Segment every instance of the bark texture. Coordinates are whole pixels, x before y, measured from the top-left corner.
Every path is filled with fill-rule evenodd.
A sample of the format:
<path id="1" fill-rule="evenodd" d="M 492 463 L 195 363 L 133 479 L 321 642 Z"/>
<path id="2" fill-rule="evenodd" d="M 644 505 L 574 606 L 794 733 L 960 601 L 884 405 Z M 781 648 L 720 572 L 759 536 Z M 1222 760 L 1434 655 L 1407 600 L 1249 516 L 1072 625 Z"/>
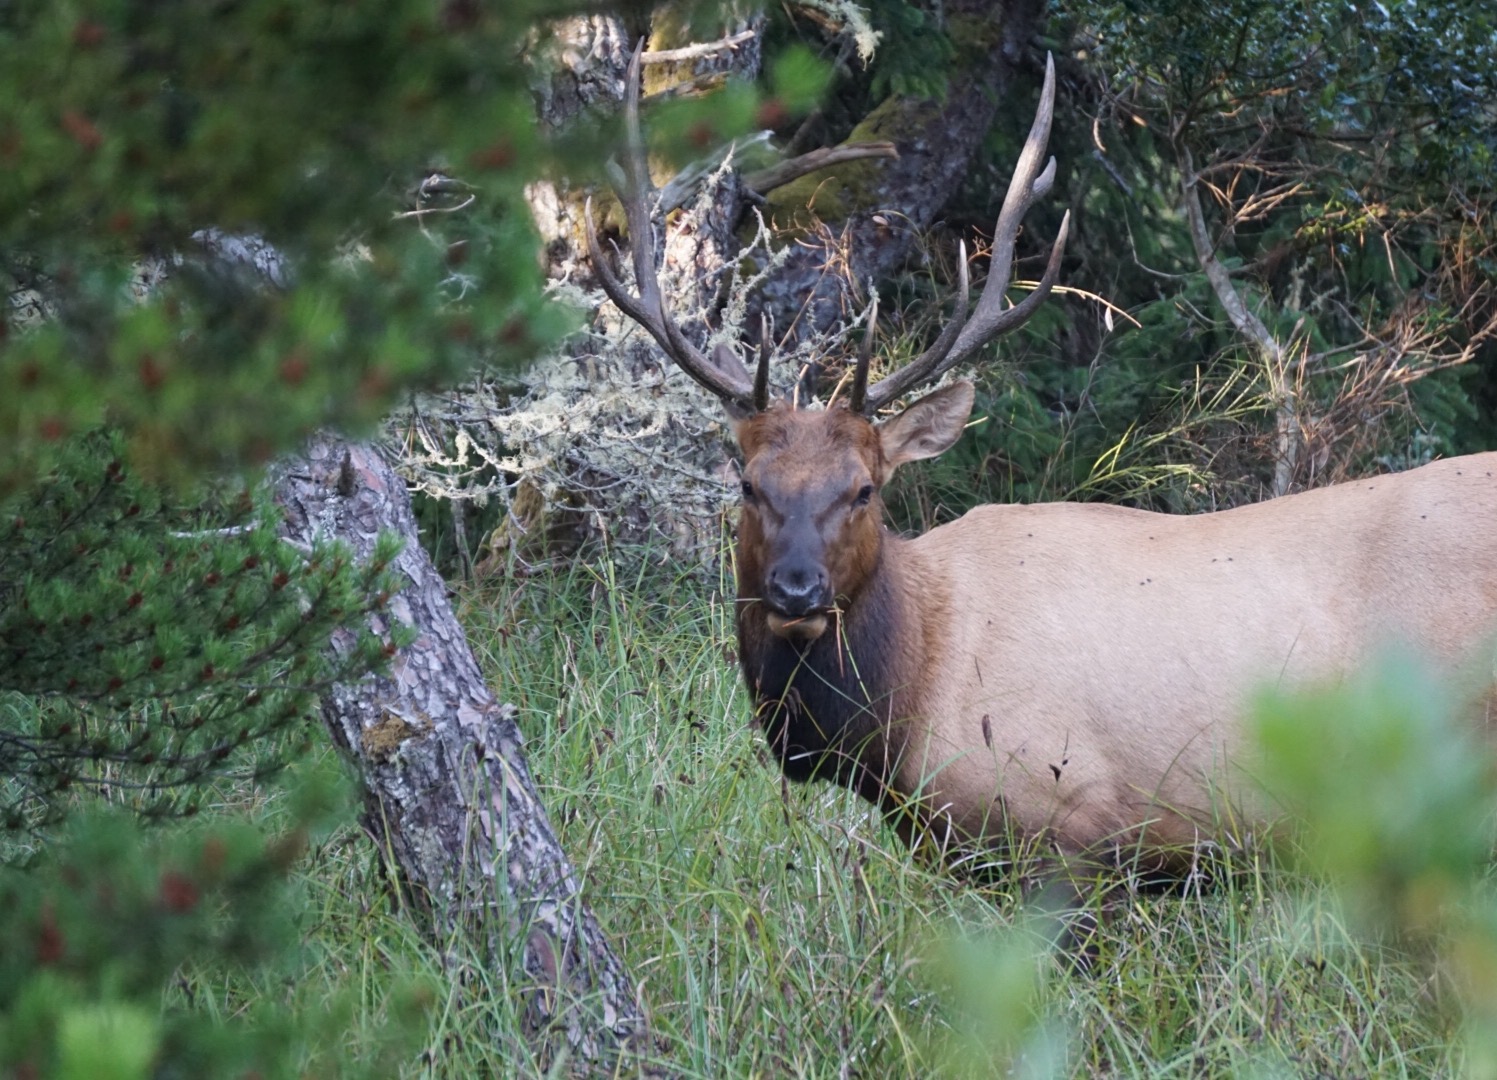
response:
<path id="1" fill-rule="evenodd" d="M 394 567 L 406 584 L 390 603 L 390 617 L 416 629 L 417 639 L 394 657 L 389 675 L 338 687 L 323 700 L 323 717 L 337 742 L 357 764 L 365 783 L 364 825 L 394 867 L 411 900 L 429 912 L 442 932 L 458 924 L 481 937 L 495 963 L 521 962 L 533 985 L 525 1006 L 534 1034 L 549 1057 L 565 1052 L 575 1071 L 616 1071 L 645 1038 L 644 1019 L 623 966 L 583 901 L 581 883 L 559 846 L 527 768 L 513 706 L 499 704 L 486 685 L 447 599 L 447 587 L 420 546 L 406 486 L 372 447 L 319 436 L 302 457 L 281 468 L 276 493 L 286 512 L 285 537 L 302 545 L 320 535 L 344 540 L 360 558 L 368 558 L 382 530 L 407 539 Z M 346 638 L 334 641 L 334 648 L 348 648 Z M 374 629 L 388 637 L 389 624 Z"/>
<path id="2" fill-rule="evenodd" d="M 617 18 L 601 14 L 560 19 L 548 24 L 544 35 L 529 52 L 532 90 L 538 119 L 548 128 L 558 131 L 588 109 L 599 106 L 609 107 L 621 98 L 623 67 L 633 46 L 633 33 Z"/>
<path id="3" fill-rule="evenodd" d="M 549 26 L 547 34 L 530 53 L 531 85 L 538 120 L 544 128 L 559 132 L 591 110 L 613 112 L 623 95 L 625 73 L 635 36 L 618 18 L 600 15 L 559 20 Z M 569 187 L 564 180 L 546 180 L 532 184 L 527 194 L 535 224 L 543 239 L 548 273 L 552 278 L 590 280 L 586 267 L 582 209 L 584 193 Z"/>

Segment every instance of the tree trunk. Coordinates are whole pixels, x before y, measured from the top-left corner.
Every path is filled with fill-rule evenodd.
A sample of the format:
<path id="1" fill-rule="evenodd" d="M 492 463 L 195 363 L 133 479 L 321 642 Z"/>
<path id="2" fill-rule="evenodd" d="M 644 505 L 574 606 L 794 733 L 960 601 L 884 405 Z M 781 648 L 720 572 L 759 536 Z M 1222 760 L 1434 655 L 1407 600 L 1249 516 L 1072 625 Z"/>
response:
<path id="1" fill-rule="evenodd" d="M 455 925 L 479 934 L 493 963 L 509 965 L 518 959 L 533 982 L 525 1013 L 547 1059 L 563 1053 L 588 1070 L 614 1069 L 631 1050 L 644 1050 L 645 1023 L 626 972 L 585 903 L 576 873 L 561 850 L 529 776 L 513 706 L 500 705 L 487 687 L 447 599 L 447 588 L 420 545 L 406 487 L 372 447 L 319 436 L 305 455 L 280 469 L 276 493 L 286 512 L 285 538 L 303 546 L 319 535 L 344 540 L 360 559 L 368 559 L 380 532 L 391 531 L 407 541 L 393 567 L 405 583 L 388 608 L 391 618 L 414 628 L 418 638 L 394 656 L 389 675 L 338 687 L 323 700 L 323 716 L 335 739 L 360 768 L 365 787 L 363 824 L 394 868 L 411 901 L 435 919 L 438 937 Z M 350 637 L 334 641 L 334 649 L 347 649 Z M 372 628 L 388 638 L 389 623 Z"/>
<path id="2" fill-rule="evenodd" d="M 967 0 L 946 7 L 958 48 L 945 100 L 893 96 L 881 104 L 848 136 L 847 145 L 887 139 L 897 145 L 898 160 L 868 160 L 816 172 L 771 194 L 769 202 L 782 241 L 789 240 L 790 258 L 762 287 L 763 306 L 778 326 L 795 328 L 793 340 L 826 333 L 868 299 L 856 297 L 868 280 L 885 277 L 904 263 L 919 233 L 927 229 L 967 177 L 973 157 L 989 129 L 1044 9 L 1039 0 Z"/>

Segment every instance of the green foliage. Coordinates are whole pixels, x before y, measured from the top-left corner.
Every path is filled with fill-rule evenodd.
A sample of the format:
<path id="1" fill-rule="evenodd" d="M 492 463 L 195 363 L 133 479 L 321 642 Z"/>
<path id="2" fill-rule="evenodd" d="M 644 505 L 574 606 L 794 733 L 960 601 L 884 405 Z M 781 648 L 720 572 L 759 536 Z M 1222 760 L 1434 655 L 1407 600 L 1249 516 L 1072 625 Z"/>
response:
<path id="1" fill-rule="evenodd" d="M 1447 449 L 1453 453 L 1478 452 L 1492 447 L 1489 424 L 1493 409 L 1480 403 L 1478 389 L 1483 382 L 1492 387 L 1491 375 L 1477 366 L 1464 366 L 1437 371 L 1414 383 L 1410 390 L 1413 409 L 1421 430 L 1410 438 L 1410 455 L 1405 466 L 1396 456 L 1387 461 L 1393 468 L 1414 466 L 1432 459 L 1436 450 Z"/>
<path id="2" fill-rule="evenodd" d="M 1308 430 L 1297 486 L 1494 446 L 1497 356 L 1493 273 L 1497 234 L 1490 154 L 1497 145 L 1495 16 L 1483 2 L 1359 5 L 1327 0 L 1287 7 L 1246 0 L 1214 7 L 1208 19 L 1176 3 L 1088 2 L 1051 6 L 1051 36 L 1067 44 L 1051 149 L 1060 168 L 1056 192 L 1031 209 L 1020 241 L 1018 277 L 1034 279 L 1063 209 L 1074 214 L 1063 284 L 1080 293 L 1054 297 L 1027 331 L 1003 342 L 1000 355 L 1022 374 L 993 374 L 980 386 L 977 413 L 988 417 L 937 470 L 938 502 L 958 508 L 986 498 L 1104 498 L 1157 509 L 1194 510 L 1257 498 L 1273 478 L 1275 413 L 1286 385 Z M 1200 268 L 1180 206 L 1186 152 L 1203 178 L 1209 237 L 1246 303 L 1303 364 L 1286 374 L 1270 372 L 1228 320 Z M 965 232 L 989 228 L 1029 121 L 1023 109 L 1003 109 L 961 196 L 945 214 Z M 1106 316 L 1089 292 L 1121 308 Z M 935 251 L 955 241 L 935 236 Z"/>
<path id="3" fill-rule="evenodd" d="M 1309 357 L 1303 382 L 1292 386 L 1302 412 L 1322 419 L 1311 454 L 1406 455 L 1407 424 L 1370 437 L 1365 421 L 1429 403 L 1442 412 L 1430 431 L 1445 454 L 1491 446 L 1490 412 L 1474 416 L 1494 361 L 1492 277 L 1482 269 L 1497 248 L 1491 164 L 1497 145 L 1497 118 L 1488 105 L 1497 95 L 1497 16 L 1479 0 L 1364 5 L 1332 0 L 1283 7 L 1243 0 L 1217 5 L 1207 21 L 1153 0 L 1073 4 L 1070 9 L 1103 86 L 1102 116 L 1113 121 L 1090 132 L 1096 145 L 1072 147 L 1104 167 L 1086 167 L 1087 199 L 1112 205 L 1110 219 L 1127 223 L 1126 236 L 1103 239 L 1124 263 L 1177 275 L 1199 269 L 1182 237 L 1174 193 L 1192 161 L 1221 220 L 1210 235 L 1244 298 L 1279 341 Z M 1435 401 L 1404 396 L 1417 381 L 1451 363 L 1481 365 L 1485 373 L 1460 385 L 1445 382 Z M 1136 286 L 1116 291 L 1101 282 L 1090 285 L 1131 308 Z M 1211 312 L 1217 304 L 1188 298 L 1180 288 L 1183 312 Z M 1156 293 L 1173 287 L 1157 273 L 1136 281 Z M 1089 213 L 1078 227 L 1108 230 L 1107 219 Z M 1158 340 L 1157 348 L 1179 352 L 1180 344 Z M 1200 338 L 1185 351 L 1202 356 Z"/>
<path id="4" fill-rule="evenodd" d="M 785 109 L 793 114 L 806 112 L 815 107 L 827 90 L 832 76 L 832 71 L 806 48 L 792 46 L 779 53 L 767 63 L 770 88 L 775 100 Z"/>
<path id="5" fill-rule="evenodd" d="M 974 928 L 949 936 L 937 947 L 930 964 L 949 1006 L 951 1031 L 939 1041 L 935 1054 L 940 1075 L 980 1077 L 1000 1075 L 1037 1080 L 1060 1076 L 1065 1057 L 1065 1038 L 1053 1020 L 1046 1021 L 1043 993 L 1051 967 L 1046 953 L 1053 947 L 1055 931 L 1045 920 L 1033 919 L 1034 925 L 1017 924 L 985 933 Z"/>
<path id="6" fill-rule="evenodd" d="M 336 681 L 351 679 L 383 662 L 391 646 L 363 628 L 336 659 L 325 647 L 335 628 L 365 626 L 368 615 L 381 611 L 392 586 L 385 568 L 398 550 L 398 540 L 386 539 L 373 562 L 355 566 L 340 546 L 326 543 L 304 554 L 276 538 L 277 515 L 264 499 L 242 494 L 183 505 L 169 501 L 123 466 L 121 439 L 97 435 L 64 442 L 55 470 L 33 488 L 0 504 L 0 694 L 0 819 L 9 830 L 52 823 L 65 808 L 64 793 L 82 786 L 136 792 L 129 801 L 148 817 L 193 811 L 205 781 L 226 768 L 248 764 L 261 774 L 275 770 L 302 740 L 271 737 L 314 720 L 318 695 Z"/>
<path id="7" fill-rule="evenodd" d="M 1497 772 L 1488 746 L 1479 745 L 1469 722 L 1470 705 L 1406 657 L 1389 655 L 1349 684 L 1297 695 L 1269 692 L 1258 702 L 1256 728 L 1263 752 L 1265 786 L 1292 819 L 1297 860 L 1310 874 L 1329 883 L 1364 935 L 1389 937 L 1432 958 L 1437 980 L 1447 980 L 1467 1020 L 1468 1076 L 1497 1076 L 1497 905 L 1486 882 L 1497 832 Z M 1474 685 L 1490 686 L 1490 670 L 1474 672 Z"/>
<path id="8" fill-rule="evenodd" d="M 1311 869 L 1337 883 L 1375 928 L 1433 928 L 1450 916 L 1453 903 L 1481 876 L 1497 839 L 1497 789 L 1489 756 L 1459 719 L 1450 689 L 1402 657 L 1388 656 L 1353 683 L 1312 693 L 1267 695 L 1257 708 L 1257 732 L 1266 756 L 1265 785 L 1293 820 L 1307 823 L 1302 852 Z"/>
<path id="9" fill-rule="evenodd" d="M 523 187 L 555 159 L 535 127 L 533 104 L 516 51 L 545 5 L 358 5 L 265 1 L 239 5 L 19 3 L 0 11 L 0 287 L 45 319 L 24 333 L 0 323 L 0 492 L 24 483 L 53 460 L 57 439 L 109 422 L 125 430 L 135 462 L 163 472 L 265 457 L 323 423 L 370 425 L 401 389 L 453 379 L 479 361 L 509 364 L 530 356 L 570 324 L 562 310 L 544 303 Z M 446 161 L 461 175 L 474 204 L 456 226 L 415 191 L 416 182 Z M 234 235 L 274 245 L 257 272 L 207 256 Z M 164 276 L 143 298 L 132 297 L 131 280 Z M 413 202 L 424 218 L 397 219 Z"/>
<path id="10" fill-rule="evenodd" d="M 1492 121 L 1488 105 L 1496 96 L 1497 17 L 1482 0 L 1441 0 L 1432 4 L 1400 0 L 1368 6 L 1344 0 L 1326 0 L 1289 6 L 1268 5 L 1259 0 L 1229 0 L 1214 7 L 1211 20 L 1201 20 L 1178 6 L 1156 0 L 1123 0 L 1075 6 L 1099 35 L 1098 56 L 1119 76 L 1154 80 L 1158 90 L 1209 108 L 1251 101 L 1254 108 L 1307 116 L 1319 132 L 1346 131 L 1348 124 L 1367 132 L 1391 118 L 1402 128 L 1413 118 L 1433 122 L 1417 145 L 1433 154 L 1424 162 L 1448 174 L 1460 160 L 1483 168 L 1491 153 Z M 1295 87 L 1288 100 L 1252 100 L 1258 93 L 1285 86 Z"/>
<path id="11" fill-rule="evenodd" d="M 868 93 L 876 101 L 889 96 L 939 98 L 946 94 L 948 76 L 956 50 L 951 27 L 939 9 L 903 0 L 873 0 L 868 5 L 870 20 L 882 37 L 869 73 Z"/>
<path id="12" fill-rule="evenodd" d="M 357 998 L 351 993 L 299 1008 L 294 992 L 283 999 L 224 1000 L 222 1010 L 191 1007 L 190 997 L 161 1006 L 161 989 L 175 976 L 181 986 L 249 979 L 292 987 L 309 965 L 298 943 L 311 914 L 307 896 L 289 877 L 309 846 L 346 815 L 350 791 L 338 767 L 297 770 L 291 797 L 282 800 L 284 828 L 271 838 L 241 819 L 223 818 L 185 829 L 145 834 L 138 823 L 113 811 L 79 813 L 28 871 L 0 867 L 0 900 L 9 915 L 0 929 L 0 1069 L 8 1075 L 107 1080 L 135 1080 L 143 1077 L 360 1075 L 385 1076 L 408 1054 L 432 991 L 416 982 L 393 992 L 404 1004 L 391 1010 L 386 1031 L 352 1063 L 344 1046 L 345 1028 Z"/>

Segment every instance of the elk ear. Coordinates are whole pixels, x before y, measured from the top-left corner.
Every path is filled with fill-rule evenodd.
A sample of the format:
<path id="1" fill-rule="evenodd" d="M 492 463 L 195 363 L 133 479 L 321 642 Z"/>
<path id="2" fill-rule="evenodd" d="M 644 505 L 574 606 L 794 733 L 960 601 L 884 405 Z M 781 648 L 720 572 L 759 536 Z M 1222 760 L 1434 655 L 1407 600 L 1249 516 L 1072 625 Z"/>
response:
<path id="1" fill-rule="evenodd" d="M 917 400 L 903 411 L 877 427 L 885 460 L 891 473 L 898 466 L 906 462 L 933 457 L 945 451 L 958 440 L 970 415 L 974 399 L 974 389 L 971 383 L 963 380 L 944 387 Z"/>

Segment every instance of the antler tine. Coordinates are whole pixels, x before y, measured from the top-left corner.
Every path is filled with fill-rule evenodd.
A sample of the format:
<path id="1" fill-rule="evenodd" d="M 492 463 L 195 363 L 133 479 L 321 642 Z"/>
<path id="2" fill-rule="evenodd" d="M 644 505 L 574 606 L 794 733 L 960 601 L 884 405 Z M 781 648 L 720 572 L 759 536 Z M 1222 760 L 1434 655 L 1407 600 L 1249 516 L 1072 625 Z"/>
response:
<path id="1" fill-rule="evenodd" d="M 604 292 L 630 319 L 643 326 L 660 342 L 663 332 L 654 326 L 655 314 L 647 309 L 642 302 L 627 290 L 614 272 L 598 241 L 598 235 L 592 211 L 592 200 L 590 196 L 585 202 L 585 222 L 589 256 Z"/>
<path id="2" fill-rule="evenodd" d="M 953 363 L 987 342 L 1005 333 L 1026 321 L 1047 298 L 1057 280 L 1069 229 L 1069 210 L 1064 215 L 1045 270 L 1036 288 L 1017 304 L 1007 309 L 991 312 L 991 319 L 975 332 L 974 340 L 964 349 L 961 341 L 953 351 Z M 984 297 L 979 300 L 978 310 L 968 328 L 978 327 Z"/>
<path id="3" fill-rule="evenodd" d="M 760 320 L 760 356 L 756 371 L 753 390 L 753 407 L 756 412 L 761 412 L 769 407 L 769 371 L 773 348 L 768 316 L 761 313 Z"/>
<path id="4" fill-rule="evenodd" d="M 956 292 L 956 308 L 947 324 L 931 347 L 909 363 L 877 383 L 867 394 L 861 404 L 854 404 L 855 410 L 867 414 L 875 412 L 911 388 L 938 377 L 950 366 L 943 364 L 964 326 L 967 318 L 969 283 L 965 242 L 959 242 L 958 261 L 958 282 Z M 862 371 L 865 381 L 867 372 L 865 364 Z"/>
<path id="5" fill-rule="evenodd" d="M 1015 244 L 1022 220 L 1033 201 L 1049 192 L 1055 178 L 1055 161 L 1044 157 L 1053 117 L 1055 85 L 1053 57 L 1048 56 L 1040 103 L 1015 169 L 994 229 L 989 276 L 969 321 L 965 320 L 967 283 L 964 253 L 961 261 L 958 312 L 934 345 L 913 362 L 872 387 L 868 395 L 868 411 L 876 410 L 913 387 L 936 379 L 987 342 L 1023 323 L 1049 295 L 1057 277 L 1068 233 L 1069 213 L 1065 215 L 1039 286 L 1015 307 L 1004 309 L 1004 300 L 1011 276 Z"/>
<path id="6" fill-rule="evenodd" d="M 623 204 L 631 237 L 631 245 L 636 281 L 641 301 L 648 310 L 663 312 L 655 264 L 654 226 L 650 202 L 655 190 L 650 177 L 639 117 L 642 59 L 645 42 L 642 38 L 632 55 L 626 74 L 624 113 L 626 156 L 624 172 L 627 190 L 617 192 Z"/>
<path id="7" fill-rule="evenodd" d="M 585 211 L 588 251 L 605 294 L 632 320 L 646 329 L 666 353 L 691 378 L 730 405 L 748 409 L 754 400 L 754 389 L 744 371 L 741 376 L 712 362 L 684 336 L 676 322 L 666 314 L 655 266 L 656 250 L 651 204 L 653 194 L 639 121 L 640 71 L 644 44 L 642 40 L 632 56 L 626 79 L 625 107 L 626 153 L 624 189 L 616 191 L 624 208 L 630 234 L 638 297 L 631 295 L 615 274 L 598 241 L 590 200 L 586 200 Z"/>
<path id="8" fill-rule="evenodd" d="M 1012 271 L 1015 244 L 1022 220 L 1035 199 L 1050 191 L 1055 175 L 1054 159 L 1044 157 L 1053 118 L 1055 87 L 1054 57 L 1048 55 L 1040 103 L 1015 169 L 994 229 L 989 276 L 969 322 L 952 351 L 951 364 L 958 361 L 997 336 L 1019 325 L 1047 296 L 1053 286 L 1068 233 L 1069 213 L 1065 216 L 1040 285 L 1018 306 L 1005 310 L 1003 306 Z"/>
<path id="9" fill-rule="evenodd" d="M 873 298 L 863 339 L 859 349 L 849 399 L 849 408 L 856 413 L 864 413 L 866 409 L 867 381 L 871 362 L 873 343 L 876 331 L 878 308 L 878 299 L 876 293 Z"/>

